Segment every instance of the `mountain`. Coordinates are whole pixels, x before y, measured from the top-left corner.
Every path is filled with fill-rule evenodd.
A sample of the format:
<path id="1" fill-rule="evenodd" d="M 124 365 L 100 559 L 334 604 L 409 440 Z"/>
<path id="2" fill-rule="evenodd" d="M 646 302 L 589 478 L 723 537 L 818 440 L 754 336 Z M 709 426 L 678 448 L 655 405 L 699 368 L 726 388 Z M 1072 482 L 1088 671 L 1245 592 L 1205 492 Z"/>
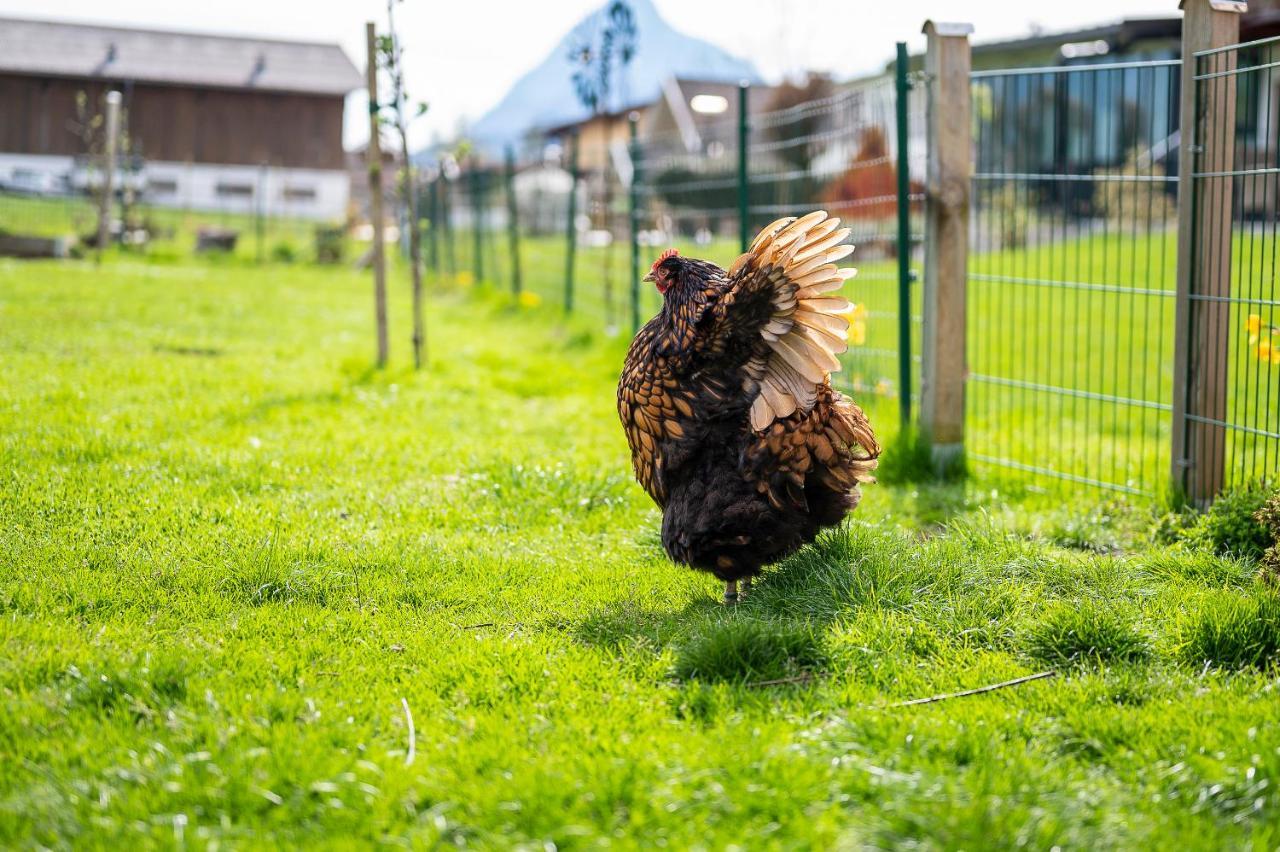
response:
<path id="1" fill-rule="evenodd" d="M 752 64 L 698 38 L 677 31 L 662 19 L 651 0 L 630 0 L 636 26 L 636 51 L 624 74 L 616 72 L 608 106 L 610 112 L 653 102 L 659 97 L 662 82 L 672 76 L 711 81 L 737 82 L 744 79 L 756 83 L 760 78 Z M 566 124 L 587 117 L 590 113 L 579 102 L 572 85 L 572 69 L 568 56 L 581 34 L 598 33 L 604 26 L 607 4 L 581 20 L 539 65 L 521 77 L 499 104 L 474 123 L 468 135 L 474 144 L 490 152 L 500 151 L 505 144 L 518 142 L 530 129 Z"/>

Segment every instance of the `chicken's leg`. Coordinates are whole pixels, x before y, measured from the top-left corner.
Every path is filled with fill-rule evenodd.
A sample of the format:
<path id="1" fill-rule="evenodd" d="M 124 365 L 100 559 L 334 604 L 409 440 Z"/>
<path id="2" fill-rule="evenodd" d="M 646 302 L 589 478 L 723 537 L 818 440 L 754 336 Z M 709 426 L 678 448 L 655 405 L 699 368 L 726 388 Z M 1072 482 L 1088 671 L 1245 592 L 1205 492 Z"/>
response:
<path id="1" fill-rule="evenodd" d="M 738 602 L 737 581 L 725 581 L 724 604 L 733 604 Z"/>
<path id="2" fill-rule="evenodd" d="M 752 589 L 753 583 L 753 578 L 747 577 L 738 581 L 738 593 L 739 599 L 745 599 Z"/>

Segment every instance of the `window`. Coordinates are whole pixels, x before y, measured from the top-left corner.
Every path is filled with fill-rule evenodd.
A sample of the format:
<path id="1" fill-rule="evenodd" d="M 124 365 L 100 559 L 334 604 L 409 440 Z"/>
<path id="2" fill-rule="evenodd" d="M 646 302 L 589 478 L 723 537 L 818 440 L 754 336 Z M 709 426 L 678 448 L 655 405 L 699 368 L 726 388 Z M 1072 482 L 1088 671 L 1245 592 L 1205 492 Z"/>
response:
<path id="1" fill-rule="evenodd" d="M 177 193 L 177 184 L 176 180 L 170 179 L 148 179 L 146 189 L 148 193 L 159 195 L 172 195 Z"/>
<path id="2" fill-rule="evenodd" d="M 306 186 L 285 186 L 282 193 L 284 201 L 311 202 L 316 200 L 318 195 L 317 191 L 314 187 Z"/>
<path id="3" fill-rule="evenodd" d="M 254 193 L 254 187 L 249 184 L 219 182 L 216 186 L 215 192 L 218 197 L 227 198 L 236 198 L 249 199 L 253 197 Z"/>
<path id="4" fill-rule="evenodd" d="M 711 94 L 697 94 L 690 100 L 690 107 L 694 112 L 702 114 L 722 114 L 728 109 L 728 100 L 723 96 Z"/>

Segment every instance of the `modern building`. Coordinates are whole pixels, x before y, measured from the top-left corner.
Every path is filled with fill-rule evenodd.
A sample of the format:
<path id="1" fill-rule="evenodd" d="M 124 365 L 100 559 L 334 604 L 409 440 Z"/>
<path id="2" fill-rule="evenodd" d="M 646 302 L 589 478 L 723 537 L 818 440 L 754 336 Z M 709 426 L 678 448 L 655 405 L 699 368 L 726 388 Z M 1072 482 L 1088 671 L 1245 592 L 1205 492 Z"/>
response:
<path id="1" fill-rule="evenodd" d="M 77 191 L 93 180 L 93 163 L 83 130 L 87 118 L 101 113 L 105 92 L 119 89 L 130 164 L 139 167 L 129 178 L 149 203 L 202 210 L 251 211 L 319 219 L 345 216 L 350 190 L 342 143 L 345 96 L 362 84 L 362 76 L 338 45 L 0 18 L 0 184 L 35 191 Z"/>

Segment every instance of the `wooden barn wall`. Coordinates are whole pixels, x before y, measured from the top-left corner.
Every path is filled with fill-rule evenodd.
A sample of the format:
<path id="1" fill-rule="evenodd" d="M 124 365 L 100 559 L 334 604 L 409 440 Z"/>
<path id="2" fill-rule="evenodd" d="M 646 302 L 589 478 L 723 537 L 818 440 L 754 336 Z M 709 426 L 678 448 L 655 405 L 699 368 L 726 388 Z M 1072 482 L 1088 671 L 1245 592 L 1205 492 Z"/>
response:
<path id="1" fill-rule="evenodd" d="M 265 163 L 288 168 L 343 169 L 342 127 L 344 101 L 341 97 L 132 84 L 126 82 L 113 85 L 124 93 L 129 133 L 140 153 L 147 159 L 181 162 L 252 165 Z M 76 93 L 83 92 L 101 109 L 102 97 L 108 87 L 100 81 L 55 79 L 0 75 L 0 153 L 83 155 L 84 147 L 76 132 Z"/>

